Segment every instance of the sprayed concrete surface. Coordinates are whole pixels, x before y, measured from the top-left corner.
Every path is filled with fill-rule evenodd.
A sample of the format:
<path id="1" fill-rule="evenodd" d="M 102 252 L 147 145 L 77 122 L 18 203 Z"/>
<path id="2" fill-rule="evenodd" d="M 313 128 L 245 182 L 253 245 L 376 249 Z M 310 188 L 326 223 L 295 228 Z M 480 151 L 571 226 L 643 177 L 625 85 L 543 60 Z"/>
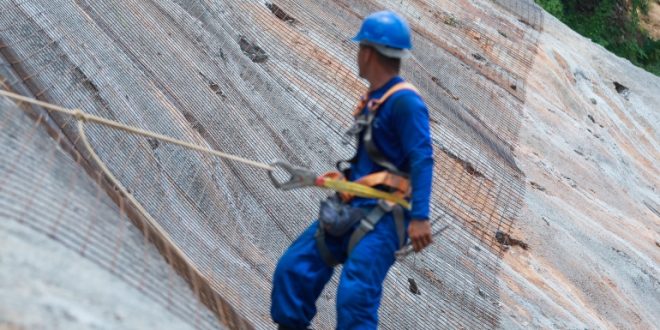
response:
<path id="1" fill-rule="evenodd" d="M 529 23 L 489 1 L 409 1 L 402 8 L 414 22 L 418 44 L 416 58 L 403 67 L 432 105 L 434 137 L 439 141 L 435 193 L 436 214 L 447 208 L 467 213 L 488 213 L 496 227 L 457 221 L 451 233 L 412 263 L 397 263 L 386 283 L 382 311 L 383 328 L 651 328 L 660 322 L 654 309 L 660 302 L 658 291 L 659 232 L 658 114 L 659 80 L 573 33 L 548 15 L 539 40 Z M 261 161 L 280 158 L 321 171 L 349 153 L 338 137 L 349 121 L 348 111 L 365 85 L 355 78 L 354 48 L 343 41 L 356 29 L 363 13 L 383 7 L 402 5 L 397 1 L 339 1 L 323 6 L 282 0 L 290 19 L 278 18 L 263 2 L 128 1 L 119 5 L 110 1 L 2 2 L 11 9 L 0 13 L 8 46 L 2 55 L 9 64 L 0 67 L 12 88 L 69 106 Z M 275 192 L 262 172 L 149 140 L 121 135 L 99 127 L 89 128 L 92 144 L 114 173 L 127 185 L 223 296 L 259 329 L 271 327 L 267 303 L 275 260 L 314 214 L 322 193 L 315 191 Z M 109 289 L 96 287 L 86 274 L 101 272 L 94 264 L 50 243 L 41 233 L 26 233 L 19 224 L 3 224 L 3 264 L 3 283 L 19 283 L 21 272 L 5 272 L 4 262 L 38 273 L 22 286 L 4 288 L 13 298 L 0 301 L 10 323 L 36 327 L 47 320 L 68 327 L 84 326 L 100 320 L 111 328 L 173 328 L 178 319 L 159 312 L 163 303 L 154 307 L 122 278 L 99 274 Z M 503 264 L 489 248 L 498 224 L 515 216 L 515 197 L 508 206 L 499 196 L 514 195 L 524 175 L 527 193 L 512 236 L 530 245 L 529 251 L 513 247 L 503 254 Z M 141 240 L 137 231 L 130 235 L 110 237 L 106 243 L 111 255 L 115 242 L 128 270 L 144 251 L 123 241 Z M 333 328 L 335 281 L 321 296 L 315 328 Z M 7 206 L 18 205 L 35 184 L 27 171 L 9 183 L 29 191 L 0 199 Z M 43 289 L 43 304 L 34 306 L 34 317 L 16 312 L 12 302 L 30 303 L 25 293 Z M 14 160 L 26 151 L 8 135 L 3 154 Z M 172 310 L 196 310 L 201 320 L 208 320 L 208 311 L 196 301 L 186 301 Z M 65 256 L 80 274 L 50 275 Z M 55 216 L 35 207 L 27 220 L 59 223 Z M 406 280 L 410 273 L 416 275 L 424 295 L 409 294 Z M 57 303 L 51 289 L 82 303 L 94 299 L 98 305 Z M 118 308 L 112 297 L 118 290 L 125 296 L 127 309 Z M 54 118 L 75 141 L 70 119 Z M 72 233 L 78 230 L 75 219 L 90 219 L 84 214 L 63 222 Z M 97 190 L 79 191 L 62 182 L 70 196 L 85 196 Z M 166 290 L 192 295 L 183 284 L 162 286 Z M 34 252 L 51 255 L 51 264 L 28 258 Z M 39 198 L 64 197 L 54 185 Z M 42 176 L 53 174 L 65 164 L 42 169 Z M 11 126 L 24 137 L 30 125 Z M 515 150 L 515 164 L 507 159 L 507 150 Z M 485 192 L 493 201 L 475 197 L 475 192 Z M 156 283 L 164 268 L 144 283 Z M 76 215 L 75 207 L 64 204 L 67 214 Z M 59 182 L 65 175 L 54 175 L 48 182 Z M 195 317 L 184 320 L 195 326 Z M 160 292 L 160 286 L 144 292 Z M 89 239 L 82 233 L 74 239 Z"/>
<path id="2" fill-rule="evenodd" d="M 446 4 L 460 14 L 444 23 L 426 11 L 418 18 L 418 3 L 340 1 L 328 3 L 289 1 L 277 2 L 296 20 L 283 22 L 262 1 L 37 1 L 3 3 L 5 10 L 0 11 L 4 66 L 0 66 L 7 84 L 16 90 L 67 107 L 81 107 L 84 111 L 259 161 L 283 159 L 321 173 L 332 168 L 336 160 L 350 156 L 351 147 L 341 144 L 341 133 L 348 125 L 352 108 L 366 84 L 355 77 L 355 45 L 347 42 L 366 13 L 384 7 L 397 6 L 410 17 L 419 33 L 419 54 L 406 65 L 404 75 L 417 84 L 431 107 L 437 162 L 432 218 L 452 223 L 451 234 L 418 258 L 397 264 L 386 282 L 380 317 L 383 328 L 424 327 L 430 324 L 471 328 L 493 328 L 499 320 L 497 278 L 499 245 L 494 238 L 496 230 L 508 230 L 520 203 L 523 181 L 510 156 L 523 86 L 523 75 L 534 46 L 535 31 L 492 2 Z M 325 192 L 310 189 L 282 192 L 273 188 L 264 171 L 90 124 L 86 125 L 92 146 L 109 168 L 131 192 L 221 296 L 259 329 L 271 326 L 268 300 L 275 261 L 300 231 L 309 225 Z M 335 277 L 319 300 L 315 328 L 333 328 Z M 51 116 L 73 144 L 79 135 L 70 117 Z M 109 254 L 133 255 L 119 234 L 108 241 Z M 409 292 L 407 279 L 413 275 L 425 294 L 421 298 Z M 484 11 L 491 17 L 481 27 L 471 21 L 470 14 Z M 450 15 L 437 4 L 428 2 L 423 7 L 439 15 Z M 15 185 L 35 185 L 23 178 L 10 177 Z M 72 224 L 55 234 L 63 236 L 78 228 Z M 497 69 L 503 63 L 514 63 L 509 70 Z M 56 213 L 43 222 L 60 222 Z M 447 90 L 460 100 L 446 97 Z M 409 307 L 400 309 L 402 299 Z"/>
<path id="3" fill-rule="evenodd" d="M 219 328 L 216 317 L 198 301 L 186 282 L 174 272 L 154 246 L 145 241 L 141 233 L 118 212 L 117 205 L 104 194 L 100 193 L 96 184 L 58 143 L 41 129 L 20 109 L 4 97 L 0 101 L 0 110 L 6 120 L 0 132 L 0 171 L 1 175 L 0 196 L 0 329 L 182 329 Z M 116 244 L 120 235 L 122 247 Z M 29 144 L 21 143 L 27 139 Z"/>
<path id="4" fill-rule="evenodd" d="M 196 329 L 189 321 L 175 316 L 164 306 L 141 294 L 135 287 L 117 279 L 115 275 L 42 233 L 37 232 L 17 222 L 2 220 L 0 224 L 0 302 L 0 329 L 185 329 Z"/>

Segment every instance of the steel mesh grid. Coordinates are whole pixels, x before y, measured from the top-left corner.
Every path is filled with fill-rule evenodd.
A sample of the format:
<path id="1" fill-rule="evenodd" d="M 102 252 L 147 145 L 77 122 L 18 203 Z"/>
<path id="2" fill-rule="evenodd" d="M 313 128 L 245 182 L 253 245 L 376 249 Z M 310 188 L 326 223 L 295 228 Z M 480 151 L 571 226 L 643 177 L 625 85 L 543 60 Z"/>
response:
<path id="1" fill-rule="evenodd" d="M 173 314 L 199 328 L 218 328 L 216 316 L 202 305 L 182 278 L 175 274 L 141 232 L 130 225 L 121 204 L 113 202 L 99 187 L 100 176 L 95 178 L 80 170 L 81 164 L 59 144 L 63 136 L 48 136 L 41 125 L 43 116 L 32 120 L 7 99 L 1 99 L 0 106 L 4 114 L 0 132 L 2 158 L 0 162 L 1 183 L 0 190 L 0 217 L 5 221 L 15 221 L 49 237 L 97 264 L 166 308 Z"/>
<path id="2" fill-rule="evenodd" d="M 46 86 L 39 89 L 31 88 L 36 96 L 53 100 L 60 104 L 79 106 L 81 101 L 87 99 L 92 100 L 84 110 L 116 118 L 120 118 L 147 128 L 204 142 L 220 149 L 245 154 L 276 156 L 282 156 L 300 164 L 309 164 L 314 168 L 322 168 L 328 165 L 326 159 L 333 159 L 346 154 L 346 150 L 335 142 L 324 141 L 322 136 L 315 136 L 312 142 L 305 140 L 308 134 L 304 120 L 322 120 L 324 131 L 331 130 L 337 134 L 349 124 L 345 109 L 350 108 L 362 85 L 358 83 L 352 69 L 346 67 L 351 65 L 351 46 L 338 41 L 347 35 L 349 29 L 358 25 L 360 16 L 354 17 L 352 24 L 341 23 L 330 24 L 338 34 L 328 37 L 328 29 L 322 29 L 318 23 L 312 33 L 316 38 L 298 36 L 284 43 L 274 37 L 264 40 L 262 34 L 269 32 L 281 38 L 288 35 L 282 30 L 291 31 L 260 2 L 248 1 L 223 3 L 219 2 L 209 3 L 200 2 L 177 9 L 174 4 L 162 1 L 150 4 L 140 3 L 131 4 L 128 9 L 136 13 L 135 18 L 145 21 L 145 26 L 159 28 L 155 19 L 148 21 L 146 6 L 155 7 L 159 13 L 168 13 L 167 18 L 175 21 L 185 37 L 198 43 L 193 42 L 195 47 L 205 47 L 200 53 L 216 60 L 210 63 L 215 65 L 210 72 L 202 72 L 201 65 L 191 65 L 197 69 L 166 66 L 168 63 L 161 63 L 157 74 L 148 74 L 156 71 L 147 65 L 159 64 L 162 54 L 147 54 L 154 48 L 138 46 L 149 45 L 150 38 L 137 35 L 140 29 L 130 28 L 130 19 L 122 12 L 114 12 L 117 3 L 96 3 L 80 1 L 80 8 L 97 22 L 99 29 L 109 36 L 109 40 L 96 47 L 88 46 L 84 43 L 79 45 L 72 36 L 83 30 L 84 24 L 80 24 L 77 28 L 67 31 L 60 31 L 59 39 L 54 38 L 46 42 L 38 51 L 18 56 L 22 59 L 16 63 L 11 63 L 12 67 L 32 66 L 28 74 L 22 77 L 22 84 L 27 80 L 43 80 L 32 84 L 39 86 Z M 117 136 L 105 129 L 93 128 L 90 135 L 97 151 L 111 167 L 127 186 L 132 187 L 141 202 L 149 207 L 150 212 L 165 217 L 176 214 L 176 220 L 171 220 L 172 226 L 167 230 L 176 237 L 177 244 L 193 249 L 195 244 L 203 246 L 203 250 L 217 251 L 223 248 L 232 250 L 243 259 L 251 259 L 253 268 L 264 268 L 259 271 L 262 278 L 269 278 L 270 270 L 268 265 L 288 243 L 282 241 L 281 236 L 291 240 L 303 226 L 315 208 L 308 203 L 301 202 L 295 206 L 304 210 L 290 218 L 297 219 L 298 223 L 284 223 L 276 219 L 283 214 L 291 214 L 290 209 L 277 208 L 273 210 L 272 204 L 263 201 L 261 197 L 275 203 L 290 202 L 289 198 L 269 196 L 259 192 L 267 187 L 262 184 L 253 183 L 246 179 L 237 179 L 235 184 L 244 187 L 243 191 L 236 192 L 229 189 L 234 184 L 226 183 L 221 192 L 233 198 L 223 197 L 221 193 L 211 191 L 210 183 L 222 176 L 222 180 L 232 181 L 229 176 L 248 178 L 258 177 L 260 174 L 240 166 L 222 163 L 204 156 L 171 148 L 161 156 L 154 152 L 155 156 L 134 155 L 138 153 L 149 153 L 149 148 L 153 149 L 152 142 L 128 137 Z M 462 287 L 476 287 L 481 283 L 492 296 L 496 297 L 495 277 L 499 244 L 492 241 L 494 229 L 507 230 L 519 206 L 522 187 L 519 174 L 504 162 L 489 162 L 490 149 L 479 145 L 480 141 L 462 130 L 466 124 L 452 122 L 456 113 L 464 108 L 451 113 L 432 105 L 449 103 L 445 90 L 434 88 L 428 81 L 436 83 L 427 73 L 438 68 L 416 64 L 423 61 L 423 55 L 418 55 L 414 64 L 423 69 L 417 71 L 406 68 L 405 74 L 414 73 L 409 79 L 424 87 L 425 97 L 430 98 L 431 110 L 435 119 L 434 132 L 436 143 L 436 155 L 440 155 L 438 161 L 440 169 L 436 168 L 435 198 L 440 201 L 432 208 L 436 214 L 447 214 L 452 220 L 460 222 L 466 225 L 467 230 L 451 235 L 463 238 L 459 245 L 465 245 L 465 241 L 480 239 L 474 245 L 485 244 L 494 250 L 489 255 L 478 257 L 475 263 L 489 265 L 493 272 L 490 276 L 481 276 L 475 267 L 463 267 L 467 270 L 459 273 L 472 278 L 470 284 Z M 170 102 L 169 106 L 183 113 L 167 119 L 148 117 L 148 124 L 141 112 L 150 108 L 159 109 L 158 103 L 152 100 L 145 109 L 136 107 L 134 103 L 121 100 L 123 95 L 130 90 L 140 86 L 139 82 L 122 81 L 122 84 L 101 83 L 100 75 L 113 75 L 117 77 L 133 74 L 135 67 L 139 67 L 151 85 L 155 85 L 165 99 Z M 157 163 L 156 169 L 168 168 L 168 180 L 177 184 L 172 184 L 173 189 L 191 193 L 182 194 L 184 200 L 195 200 L 200 197 L 198 205 L 190 204 L 199 210 L 200 217 L 196 219 L 174 209 L 168 209 L 160 199 L 166 191 L 152 192 L 156 189 L 146 184 L 158 178 L 144 179 L 146 170 L 142 168 L 130 168 L 122 164 L 149 164 Z M 199 255 L 194 266 L 206 271 L 218 291 L 226 293 L 232 297 L 231 301 L 242 309 L 254 308 L 251 303 L 245 304 L 240 302 L 245 298 L 239 293 L 233 295 L 228 287 L 241 287 L 240 281 L 232 283 L 227 277 L 240 277 L 240 273 L 228 275 L 228 269 L 232 263 Z M 298 144 L 292 149 L 278 143 L 274 148 L 268 143 L 264 146 L 256 147 L 248 153 L 245 149 L 251 145 L 242 135 L 241 128 L 251 126 L 255 115 L 260 116 L 270 124 L 282 128 L 281 132 L 270 132 L 274 141 L 281 139 L 287 143 L 304 140 L 303 144 Z M 193 230 L 180 224 L 204 223 L 206 228 L 210 227 L 209 219 L 244 219 L 246 214 L 252 214 L 251 219 L 266 219 L 257 226 L 243 227 L 240 221 L 227 221 L 223 224 L 230 226 L 229 232 L 236 234 L 222 239 L 230 241 L 229 247 L 219 246 L 210 247 L 204 244 L 215 237 L 203 236 L 204 230 Z M 236 48 L 236 41 L 241 33 L 263 45 L 268 45 L 268 54 L 279 61 L 270 61 L 248 70 L 245 59 L 241 62 L 238 57 L 243 56 Z M 42 33 L 47 34 L 62 28 L 61 22 L 69 17 L 64 13 L 71 12 L 63 5 L 60 13 L 54 14 L 52 8 L 41 8 L 29 11 L 28 17 L 33 21 L 38 21 L 49 13 L 53 16 L 66 18 L 50 25 L 43 24 Z M 70 63 L 69 67 L 63 67 L 59 60 L 67 57 L 66 53 L 53 51 L 66 41 L 88 51 L 84 59 L 77 59 L 78 63 Z M 215 114 L 207 112 L 210 106 L 202 103 L 217 104 L 217 98 L 223 100 L 221 107 L 237 109 L 239 113 L 232 113 L 231 120 L 232 124 L 212 122 Z M 292 102 L 310 112 L 298 111 L 293 117 L 280 110 L 275 115 L 261 114 L 257 111 L 243 111 L 240 107 L 247 107 L 254 110 L 260 107 L 277 108 L 272 105 L 284 105 Z M 176 84 L 169 85 L 181 75 L 199 80 L 189 84 L 209 86 L 211 92 L 194 94 L 200 99 L 180 98 L 189 96 L 190 90 Z M 115 43 L 128 54 L 128 61 L 119 61 L 110 69 L 102 65 L 111 61 L 111 57 L 99 58 L 99 49 L 115 47 Z M 324 142 L 331 147 L 331 151 L 317 151 L 315 156 L 303 156 L 290 150 L 311 149 L 304 144 L 319 144 Z M 60 70 L 53 72 L 54 76 L 73 74 L 78 76 L 70 80 L 77 82 L 69 86 L 55 86 L 56 79 L 45 72 L 48 67 Z M 226 66 L 218 65 L 217 57 L 232 56 L 248 73 L 234 71 Z M 323 10 L 329 10 L 334 14 L 354 5 L 337 2 L 336 7 L 320 8 L 314 3 L 304 9 L 311 12 L 312 8 Z M 478 78 L 463 79 L 465 89 L 475 86 L 485 86 L 490 81 L 475 73 Z M 333 54 L 335 58 L 326 58 L 313 63 L 306 63 L 303 59 L 312 58 L 322 53 L 313 50 L 319 45 L 328 53 Z M 279 6 L 298 19 L 302 20 L 295 10 L 302 11 L 302 5 L 282 2 Z M 456 265 L 469 252 L 472 247 L 456 249 L 455 255 L 446 256 Z M 474 319 L 488 322 L 472 324 L 495 324 L 489 321 L 496 320 L 496 312 L 493 308 L 482 307 L 486 312 L 486 317 Z M 300 51 L 301 59 L 285 65 L 287 55 L 292 55 L 286 51 L 291 46 Z M 511 118 L 497 123 L 515 134 L 517 129 L 514 114 Z M 197 60 L 206 64 L 210 60 L 188 57 L 185 50 L 180 47 L 175 50 L 177 56 L 185 57 L 191 62 Z M 255 242 L 254 252 L 241 252 L 252 247 L 245 247 L 245 236 L 240 233 L 246 233 L 252 237 Z M 249 22 L 259 22 L 264 28 L 237 32 L 236 27 L 250 26 Z M 319 194 L 304 192 L 294 194 L 306 200 L 320 198 Z M 81 96 L 76 100 L 76 96 L 68 93 L 82 87 L 91 95 Z M 401 321 L 392 311 L 387 310 L 383 318 L 385 323 L 389 320 Z M 427 305 L 434 301 L 436 305 L 448 304 L 449 299 L 445 293 L 445 298 L 427 300 Z M 120 34 L 111 30 L 120 24 L 127 24 L 126 34 Z M 478 191 L 476 198 L 469 198 L 465 188 L 472 186 Z M 461 325 L 460 316 L 444 318 L 449 324 Z M 3 43 L 13 50 L 22 49 L 20 41 L 13 45 L 6 43 L 3 32 Z M 188 179 L 198 180 L 203 188 L 194 192 L 195 184 L 187 184 Z M 254 262 L 254 255 L 264 254 L 264 251 L 275 252 L 266 257 Z M 128 106 L 130 111 L 123 111 L 120 116 L 110 109 Z M 243 79 L 243 84 L 221 79 L 228 76 Z M 216 207 L 204 208 L 213 204 L 229 205 L 226 210 L 220 210 Z M 35 53 L 44 54 L 47 62 L 37 62 Z M 328 61 L 339 64 L 336 70 L 327 70 Z M 132 151 L 129 156 L 118 151 L 120 146 Z M 396 287 L 389 283 L 386 290 L 400 290 L 400 283 Z M 438 69 L 440 73 L 456 69 L 446 66 Z M 468 295 L 470 299 L 477 299 L 475 290 L 463 290 L 472 292 Z M 324 324 L 332 324 L 331 317 L 320 318 Z M 335 16 L 345 18 L 355 14 L 349 12 Z M 327 51 L 338 44 L 343 51 Z M 501 87 L 491 86 L 491 93 L 497 93 Z M 444 176 L 456 179 L 446 183 L 442 182 Z M 325 14 L 323 17 L 323 22 L 329 22 L 331 15 Z M 276 93 L 286 94 L 289 98 L 274 97 Z M 67 119 L 59 119 L 60 125 L 66 127 Z M 217 234 L 222 230 L 217 227 L 208 231 Z M 511 110 L 505 107 L 517 101 L 509 100 L 502 110 Z M 213 130 L 204 127 L 209 122 L 215 125 Z M 187 167 L 179 163 L 183 160 L 191 160 Z M 140 50 L 146 52 L 142 59 L 137 58 Z M 213 52 L 213 44 L 221 50 L 219 54 Z M 3 25 L 3 31 L 9 31 L 12 25 Z M 478 101 L 476 109 L 482 109 L 483 101 Z M 27 1 L 14 6 L 39 3 Z M 459 314 L 461 310 L 460 305 L 454 309 L 454 313 Z M 228 48 L 232 49 L 233 55 L 222 51 Z M 188 168 L 193 168 L 193 175 L 186 174 Z M 303 20 L 304 27 L 315 26 Z M 286 68 L 299 70 L 301 72 L 287 72 Z M 419 261 L 424 264 L 431 264 L 438 261 Z M 469 103 L 470 98 L 462 99 L 460 103 Z M 67 135 L 75 136 L 76 132 L 69 130 Z M 171 36 L 169 31 L 157 30 L 158 33 L 166 33 Z M 395 301 L 385 303 L 386 307 L 390 304 L 397 306 Z M 244 95 L 251 95 L 252 99 L 246 101 Z M 259 205 L 259 211 L 253 211 L 254 205 Z M 356 81 L 352 84 L 340 84 L 347 81 Z M 24 36 L 13 36 L 21 41 Z M 149 58 L 149 63 L 145 65 L 144 58 Z M 130 97 L 141 97 L 132 92 Z M 226 275 L 219 279 L 215 279 L 219 274 Z M 260 283 L 258 279 L 249 283 L 256 284 Z M 478 307 L 474 307 L 472 312 L 476 314 Z M 238 241 L 231 237 L 242 237 Z M 437 292 L 438 296 L 443 297 L 443 293 Z M 344 109 L 340 111 L 329 111 L 334 109 Z M 289 128 L 293 126 L 299 126 L 294 130 Z M 443 133 L 445 129 L 453 133 Z M 158 146 L 163 150 L 168 146 Z M 276 231 L 267 229 L 273 226 Z M 401 9 L 406 12 L 410 7 Z M 19 82 L 10 82 L 10 86 Z M 217 87 L 220 91 L 214 90 L 213 86 Z M 448 187 L 441 190 L 436 187 Z M 284 130 L 289 130 L 288 137 Z M 279 153 L 272 153 L 273 148 Z M 205 33 L 195 29 L 201 28 Z M 336 40 L 331 43 L 325 40 Z M 412 266 L 413 272 L 418 269 Z M 96 66 L 96 70 L 88 68 Z M 192 132 L 184 130 L 192 128 Z M 433 255 L 440 252 L 434 250 Z M 32 47 L 24 46 L 26 50 Z M 225 82 L 228 86 L 220 85 Z M 444 121 L 436 120 L 441 117 Z M 303 39 L 308 43 L 301 43 Z M 242 100 L 229 103 L 237 99 Z M 206 199 L 208 203 L 201 203 Z M 328 309 L 332 305 L 327 303 Z M 381 4 L 373 4 L 377 7 Z"/>

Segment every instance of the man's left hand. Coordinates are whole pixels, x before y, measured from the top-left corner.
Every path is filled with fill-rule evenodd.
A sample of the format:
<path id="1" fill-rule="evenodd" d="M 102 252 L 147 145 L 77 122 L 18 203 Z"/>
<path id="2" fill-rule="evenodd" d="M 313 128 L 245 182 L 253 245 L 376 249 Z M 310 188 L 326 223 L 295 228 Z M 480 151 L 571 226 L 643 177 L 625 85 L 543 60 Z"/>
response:
<path id="1" fill-rule="evenodd" d="M 431 226 L 430 222 L 427 220 L 423 220 L 413 219 L 410 224 L 408 228 L 408 234 L 410 238 L 415 252 L 419 252 L 425 248 L 432 243 Z"/>

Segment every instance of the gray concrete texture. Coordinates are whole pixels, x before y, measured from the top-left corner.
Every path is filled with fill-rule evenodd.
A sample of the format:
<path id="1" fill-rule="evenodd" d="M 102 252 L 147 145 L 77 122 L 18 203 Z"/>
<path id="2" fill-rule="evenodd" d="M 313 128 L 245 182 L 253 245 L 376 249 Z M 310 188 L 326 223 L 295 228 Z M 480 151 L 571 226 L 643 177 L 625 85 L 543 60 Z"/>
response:
<path id="1" fill-rule="evenodd" d="M 322 172 L 331 168 L 335 160 L 348 157 L 353 149 L 340 144 L 340 136 L 350 123 L 349 113 L 366 86 L 356 75 L 354 60 L 356 46 L 346 41 L 356 31 L 362 17 L 379 8 L 394 7 L 407 16 L 416 32 L 416 56 L 404 66 L 405 76 L 419 87 L 431 108 L 437 160 L 433 216 L 453 225 L 450 233 L 425 254 L 397 265 L 388 279 L 381 316 L 383 326 L 411 328 L 430 324 L 474 328 L 495 326 L 498 322 L 496 279 L 501 245 L 493 240 L 496 230 L 508 230 L 521 202 L 524 181 L 511 156 L 519 121 L 515 114 L 523 105 L 525 68 L 530 67 L 542 12 L 527 5 L 533 16 L 520 21 L 495 3 L 408 4 L 369 2 L 279 2 L 276 8 L 261 1 L 195 2 L 26 1 L 4 3 L 1 20 L 8 86 L 39 98 L 249 158 L 266 161 L 278 158 Z M 87 129 L 94 148 L 115 175 L 162 226 L 216 290 L 257 327 L 269 326 L 268 297 L 274 262 L 294 237 L 312 220 L 323 192 L 306 190 L 284 193 L 272 189 L 263 171 L 89 124 Z M 333 327 L 335 281 L 321 297 L 316 327 Z M 54 122 L 74 144 L 78 134 L 70 119 L 53 115 Z M 420 298 L 407 291 L 407 277 L 415 277 L 426 293 Z M 492 14 L 482 29 L 470 19 L 471 11 L 485 11 Z M 497 115 L 487 108 L 497 106 Z"/>
<path id="2" fill-rule="evenodd" d="M 0 179 L 0 304 L 0 329 L 127 329 L 168 328 L 186 329 L 219 327 L 216 316 L 201 304 L 184 279 L 178 276 L 159 253 L 131 223 L 115 203 L 81 167 L 43 128 L 12 103 L 3 98 L 0 105 L 2 113 Z"/>
<path id="3" fill-rule="evenodd" d="M 321 172 L 331 169 L 335 161 L 350 156 L 353 148 L 340 142 L 358 96 L 367 88 L 355 73 L 355 45 L 347 41 L 368 12 L 391 7 L 406 16 L 414 30 L 415 56 L 404 64 L 403 75 L 418 87 L 430 107 L 436 159 L 432 213 L 438 224 L 451 223 L 451 229 L 423 254 L 396 264 L 387 279 L 380 317 L 384 329 L 525 327 L 530 324 L 573 327 L 611 325 L 582 317 L 584 310 L 546 315 L 546 307 L 560 304 L 555 299 L 539 300 L 499 282 L 501 276 L 535 293 L 534 281 L 511 271 L 515 261 L 502 266 L 503 244 L 495 239 L 495 232 L 526 234 L 512 225 L 520 211 L 528 212 L 524 171 L 520 170 L 519 137 L 522 123 L 528 123 L 526 112 L 542 103 L 524 106 L 530 92 L 529 75 L 540 71 L 534 64 L 546 15 L 529 1 L 279 1 L 275 3 L 260 1 L 4 1 L 0 2 L 1 73 L 5 86 L 17 92 L 248 158 L 266 162 L 277 158 Z M 271 275 L 277 258 L 296 236 L 310 223 L 325 192 L 309 189 L 287 192 L 275 191 L 263 171 L 152 140 L 129 135 L 91 124 L 86 125 L 93 147 L 103 161 L 153 217 L 192 262 L 186 266 L 200 272 L 212 289 L 257 329 L 272 327 L 268 314 Z M 124 293 L 132 302 L 169 292 L 167 300 L 151 299 L 195 327 L 213 327 L 205 307 L 190 301 L 192 294 L 185 284 L 127 274 L 145 254 L 157 259 L 155 250 L 145 244 L 153 238 L 142 236 L 142 245 L 130 245 L 127 232 L 140 233 L 120 206 L 108 201 L 108 216 L 79 218 L 120 233 L 100 244 L 106 251 L 86 257 L 128 284 L 141 278 L 138 292 Z M 71 200 L 105 201 L 105 189 L 97 184 L 92 194 L 77 191 L 81 181 L 92 182 L 81 169 L 57 175 L 57 180 L 70 177 L 65 186 L 38 194 L 18 192 L 1 201 L 32 201 L 6 216 L 76 251 L 81 247 L 69 242 L 90 240 L 91 234 L 73 224 L 64 231 L 62 214 L 75 212 Z M 45 162 L 23 162 L 32 143 L 31 134 L 15 142 L 3 158 L 5 168 L 24 163 L 24 170 L 58 173 L 61 166 L 48 155 Z M 87 159 L 72 118 L 53 115 L 42 119 L 79 151 Z M 320 298 L 314 328 L 333 328 L 335 279 Z M 13 170 L 3 170 L 4 181 L 31 191 L 41 187 Z M 17 126 L 9 111 L 0 116 L 5 126 L 31 132 L 27 126 Z M 415 296 L 408 291 L 408 278 L 415 278 L 424 294 Z M 553 36 L 565 34 L 566 28 L 553 21 Z M 569 108 L 581 106 L 563 99 L 549 101 Z M 542 95 L 547 86 L 536 84 L 531 91 Z M 167 275 L 178 280 L 190 280 L 184 275 Z M 657 253 L 651 271 L 657 277 Z M 530 227 L 530 236 L 544 227 Z M 54 194 L 61 198 L 43 205 Z M 45 155 L 59 144 L 52 141 Z M 642 326 L 649 314 L 641 313 Z M 657 206 L 657 198 L 646 202 Z"/>

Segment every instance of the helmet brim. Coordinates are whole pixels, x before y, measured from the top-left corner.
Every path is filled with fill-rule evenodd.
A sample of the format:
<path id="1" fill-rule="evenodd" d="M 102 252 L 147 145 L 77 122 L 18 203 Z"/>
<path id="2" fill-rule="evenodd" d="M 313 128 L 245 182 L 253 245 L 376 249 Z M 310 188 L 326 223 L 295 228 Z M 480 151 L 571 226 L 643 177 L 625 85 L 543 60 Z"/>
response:
<path id="1" fill-rule="evenodd" d="M 408 58 L 411 56 L 411 52 L 407 49 L 400 49 L 379 45 L 370 45 L 373 47 L 381 54 L 386 57 L 392 58 L 403 59 Z"/>
<path id="2" fill-rule="evenodd" d="M 351 40 L 360 44 L 372 47 L 383 56 L 391 58 L 403 59 L 411 57 L 412 55 L 411 51 L 407 49 L 402 49 L 385 46 L 364 40 L 362 40 L 357 36 L 351 39 Z"/>

